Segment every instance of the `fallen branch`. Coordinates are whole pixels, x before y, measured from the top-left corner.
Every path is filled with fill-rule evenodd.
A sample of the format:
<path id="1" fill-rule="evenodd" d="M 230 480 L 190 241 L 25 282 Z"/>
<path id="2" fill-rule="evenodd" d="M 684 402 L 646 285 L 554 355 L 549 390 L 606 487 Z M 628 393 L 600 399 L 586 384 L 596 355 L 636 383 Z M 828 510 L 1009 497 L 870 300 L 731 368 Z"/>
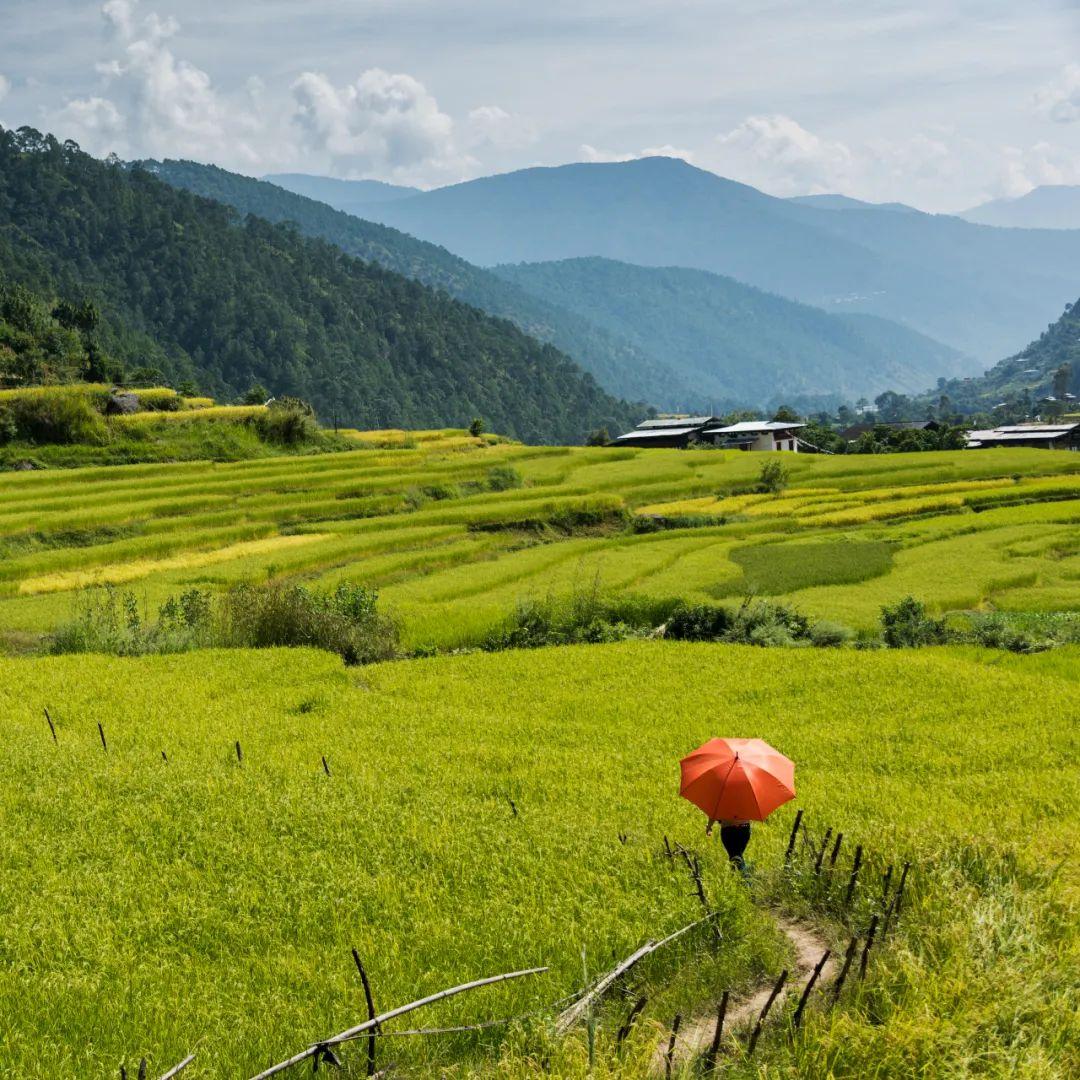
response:
<path id="1" fill-rule="evenodd" d="M 193 1052 L 161 1076 L 158 1080 L 171 1080 L 178 1075 L 194 1061 L 196 1054 Z"/>
<path id="2" fill-rule="evenodd" d="M 650 941 L 641 947 L 601 978 L 580 998 L 560 1014 L 556 1021 L 555 1029 L 557 1034 L 562 1035 L 568 1031 L 584 1016 L 592 1002 L 601 996 L 626 972 L 646 956 L 700 925 L 715 918 L 715 913 L 710 913 L 702 918 L 680 929 L 658 941 Z"/>
<path id="3" fill-rule="evenodd" d="M 470 990 L 522 977 L 545 973 L 549 969 L 545 966 L 493 976 L 458 985 L 398 1007 L 324 1040 L 311 1044 L 306 1049 L 254 1076 L 251 1080 L 264 1080 L 316 1055 L 327 1049 L 355 1039 L 390 1020 L 425 1006 Z"/>

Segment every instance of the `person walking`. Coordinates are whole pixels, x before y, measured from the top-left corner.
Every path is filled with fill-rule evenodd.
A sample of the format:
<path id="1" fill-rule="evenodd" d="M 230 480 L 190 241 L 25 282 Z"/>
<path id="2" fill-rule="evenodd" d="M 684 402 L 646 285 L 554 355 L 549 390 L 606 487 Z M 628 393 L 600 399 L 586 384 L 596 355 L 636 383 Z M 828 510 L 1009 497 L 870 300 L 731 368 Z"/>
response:
<path id="1" fill-rule="evenodd" d="M 744 854 L 751 837 L 751 825 L 749 821 L 730 821 L 721 819 L 717 821 L 710 821 L 706 830 L 706 835 L 710 835 L 715 824 L 720 824 L 720 838 L 730 861 L 733 866 L 742 872 L 746 871 Z"/>

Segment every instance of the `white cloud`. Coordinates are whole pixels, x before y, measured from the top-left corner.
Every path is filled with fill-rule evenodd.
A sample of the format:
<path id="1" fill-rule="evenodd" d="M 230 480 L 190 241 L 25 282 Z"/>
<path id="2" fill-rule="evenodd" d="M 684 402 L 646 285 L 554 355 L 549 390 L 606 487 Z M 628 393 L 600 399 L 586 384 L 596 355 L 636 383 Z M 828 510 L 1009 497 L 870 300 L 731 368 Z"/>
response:
<path id="1" fill-rule="evenodd" d="M 375 68 L 363 72 L 355 82 L 339 89 L 324 75 L 306 71 L 291 86 L 296 109 L 294 121 L 306 145 L 314 151 L 328 156 L 333 172 L 347 176 L 375 176 L 413 183 L 433 174 L 459 177 L 473 164 L 455 145 L 453 122 L 421 82 L 409 75 Z"/>
<path id="2" fill-rule="evenodd" d="M 468 135 L 470 148 L 479 149 L 491 147 L 501 149 L 519 149 L 530 145 L 536 141 L 537 133 L 533 125 L 529 122 L 508 112 L 498 105 L 483 105 L 471 110 L 468 115 Z"/>
<path id="3" fill-rule="evenodd" d="M 636 152 L 619 152 L 602 149 L 586 143 L 579 146 L 579 154 L 582 160 L 589 163 L 610 163 L 631 161 L 649 157 L 665 157 L 678 158 L 694 164 L 695 152 L 668 144 L 652 147 L 648 147 Z"/>
<path id="4" fill-rule="evenodd" d="M 850 185 L 854 163 L 852 151 L 845 143 L 821 137 L 803 127 L 791 117 L 779 114 L 749 116 L 728 133 L 718 136 L 722 157 L 755 174 L 771 178 L 773 192 L 783 195 L 829 192 L 844 189 Z"/>
<path id="5" fill-rule="evenodd" d="M 1069 123 L 1080 120 L 1080 64 L 1073 63 L 1064 67 L 1055 81 L 1040 89 L 1034 96 L 1034 103 L 1037 109 L 1049 116 L 1053 120 L 1060 123 Z"/>
<path id="6" fill-rule="evenodd" d="M 260 157 L 251 140 L 266 126 L 244 101 L 223 100 L 206 71 L 175 55 L 167 43 L 180 29 L 173 17 L 163 18 L 152 12 L 140 18 L 135 0 L 108 0 L 100 10 L 118 55 L 95 66 L 108 88 L 108 93 L 73 99 L 49 118 L 59 135 L 73 137 L 90 152 L 213 159 L 243 166 L 257 162 Z"/>
<path id="7" fill-rule="evenodd" d="M 9 94 L 11 87 L 10 80 L 0 73 L 0 102 Z"/>

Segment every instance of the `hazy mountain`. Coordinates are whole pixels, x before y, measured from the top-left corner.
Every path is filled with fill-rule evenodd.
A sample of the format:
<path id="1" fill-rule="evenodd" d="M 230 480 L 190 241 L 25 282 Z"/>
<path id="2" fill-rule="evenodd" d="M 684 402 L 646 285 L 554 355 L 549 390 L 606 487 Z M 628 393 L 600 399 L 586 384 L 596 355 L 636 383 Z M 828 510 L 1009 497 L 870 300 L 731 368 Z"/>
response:
<path id="1" fill-rule="evenodd" d="M 137 163 L 171 185 L 228 204 L 244 214 L 254 214 L 272 222 L 291 222 L 304 234 L 331 242 L 350 254 L 405 275 L 499 317 L 508 319 L 527 333 L 564 351 L 594 375 L 608 391 L 636 400 L 679 404 L 690 400 L 694 389 L 674 372 L 629 343 L 572 312 L 554 306 L 441 248 L 380 224 L 361 219 L 275 185 L 195 162 L 170 160 Z M 653 397 L 658 387 L 664 390 L 667 398 Z"/>
<path id="2" fill-rule="evenodd" d="M 598 426 L 621 427 L 640 412 L 611 397 L 564 354 L 525 335 L 518 328 L 409 279 L 347 255 L 331 244 L 300 236 L 294 229 L 251 216 L 241 220 L 230 207 L 171 187 L 144 170 L 97 161 L 74 147 L 24 127 L 18 133 L 0 129 L 0 275 L 43 296 L 94 304 L 106 318 L 156 341 L 166 376 L 194 374 L 203 390 L 230 397 L 258 382 L 273 393 L 305 396 L 321 413 L 355 425 L 420 427 L 464 424 L 481 415 L 493 429 L 531 441 L 574 442 Z"/>
<path id="3" fill-rule="evenodd" d="M 906 204 L 897 202 L 879 203 L 873 203 L 838 194 L 813 194 L 789 197 L 787 201 L 801 204 L 822 209 L 839 210 L 856 209 L 876 209 L 910 213 L 920 213 L 917 209 Z"/>
<path id="4" fill-rule="evenodd" d="M 936 377 L 963 371 L 962 357 L 957 352 L 896 323 L 866 315 L 836 315 L 770 294 L 722 276 L 699 270 L 642 267 L 599 258 L 582 258 L 555 262 L 498 266 L 495 273 L 552 303 L 582 314 L 679 372 L 693 384 L 701 407 L 711 402 L 777 402 L 829 397 L 851 400 L 874 396 L 887 388 L 919 392 Z M 662 400 L 663 387 L 657 387 L 653 400 Z"/>
<path id="5" fill-rule="evenodd" d="M 1058 185 L 1048 185 L 1035 188 L 1024 196 L 1014 198 L 991 200 L 958 215 L 968 221 L 987 225 L 1018 228 L 1057 229 L 1080 229 L 1080 186 Z"/>
<path id="6" fill-rule="evenodd" d="M 351 213 L 359 206 L 391 201 L 419 193 L 419 189 L 373 180 L 345 180 L 306 174 L 284 173 L 267 175 L 262 179 L 294 193 L 317 200 L 340 210 Z"/>
<path id="7" fill-rule="evenodd" d="M 1052 318 L 1075 292 L 1080 255 L 1080 233 L 993 229 L 951 217 L 868 207 L 838 211 L 770 196 L 674 159 L 656 158 L 619 163 L 537 168 L 476 180 L 364 208 L 362 214 L 444 246 L 481 265 L 555 260 L 596 255 L 644 265 L 689 267 L 722 273 L 758 287 L 831 310 L 868 313 L 900 321 L 983 362 L 1013 350 L 1026 339 L 1030 328 Z"/>

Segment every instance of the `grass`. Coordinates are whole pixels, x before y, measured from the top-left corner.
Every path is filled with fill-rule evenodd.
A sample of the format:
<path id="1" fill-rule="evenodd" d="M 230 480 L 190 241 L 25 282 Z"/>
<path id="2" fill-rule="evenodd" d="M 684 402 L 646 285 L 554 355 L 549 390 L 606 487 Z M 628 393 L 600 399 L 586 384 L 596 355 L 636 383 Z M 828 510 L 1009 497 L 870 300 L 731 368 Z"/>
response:
<path id="1" fill-rule="evenodd" d="M 1072 1075 L 1080 1064 L 1075 1002 L 1077 870 L 1071 859 L 1080 801 L 1075 714 L 1080 702 L 1076 649 L 1028 657 L 963 648 L 899 652 L 808 652 L 642 642 L 463 656 L 347 669 L 326 654 L 300 651 L 206 653 L 124 660 L 90 656 L 0 661 L 5 753 L 0 758 L 0 1057 L 13 1075 L 53 1080 L 109 1074 L 147 1054 L 155 1075 L 198 1046 L 190 1077 L 243 1076 L 359 1019 L 363 1007 L 349 948 L 362 954 L 383 1008 L 460 981 L 532 964 L 550 964 L 548 977 L 501 986 L 417 1015 L 424 1027 L 544 1010 L 581 983 L 582 950 L 593 973 L 700 911 L 683 871 L 658 855 L 664 834 L 702 851 L 707 891 L 720 913 L 725 944 L 714 954 L 698 936 L 650 959 L 634 981 L 650 1002 L 619 1062 L 612 1033 L 627 1009 L 616 1001 L 601 1012 L 595 1075 L 639 1076 L 670 1016 L 775 975 L 787 957 L 762 905 L 777 898 L 814 916 L 840 942 L 845 932 L 838 914 L 777 876 L 793 808 L 756 830 L 750 852 L 757 878 L 748 891 L 703 838 L 700 814 L 676 796 L 678 757 L 714 733 L 761 735 L 798 761 L 799 800 L 816 835 L 826 823 L 867 848 L 866 901 L 886 860 L 914 862 L 908 911 L 864 983 L 831 1014 L 815 1003 L 796 1043 L 768 1034 L 752 1068 L 733 1055 L 727 1071 L 735 1076 Z M 379 1056 L 411 1074 L 534 1076 L 544 1058 L 551 1076 L 586 1076 L 585 1036 L 555 1046 L 540 1021 L 514 1030 L 387 1042 Z M 344 1050 L 353 1076 L 362 1069 L 362 1047 Z M 54 746 L 41 710 L 47 706 L 59 731 Z"/>
<path id="2" fill-rule="evenodd" d="M 885 541 L 846 539 L 841 537 L 830 542 L 799 542 L 735 547 L 728 557 L 742 569 L 742 578 L 725 580 L 714 592 L 718 597 L 754 593 L 769 595 L 783 595 L 801 589 L 824 585 L 856 583 L 886 574 L 893 565 L 893 546 Z"/>

